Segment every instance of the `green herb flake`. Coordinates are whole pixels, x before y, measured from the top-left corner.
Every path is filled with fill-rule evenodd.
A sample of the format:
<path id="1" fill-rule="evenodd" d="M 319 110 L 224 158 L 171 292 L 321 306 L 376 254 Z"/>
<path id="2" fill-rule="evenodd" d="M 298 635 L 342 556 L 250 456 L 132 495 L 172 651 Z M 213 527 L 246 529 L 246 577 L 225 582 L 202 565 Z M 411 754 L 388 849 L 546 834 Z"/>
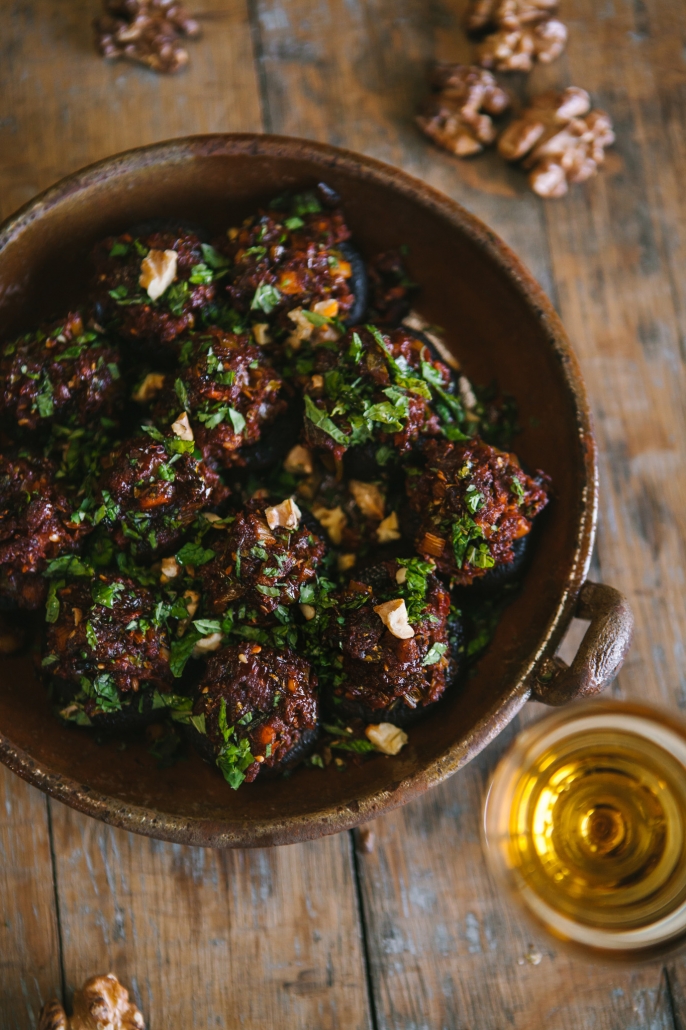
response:
<path id="1" fill-rule="evenodd" d="M 202 252 L 205 263 L 211 268 L 217 270 L 222 270 L 229 267 L 230 263 L 228 259 L 222 255 L 211 245 L 203 243 L 201 247 Z"/>
<path id="2" fill-rule="evenodd" d="M 266 283 L 262 283 L 257 289 L 251 303 L 251 310 L 261 310 L 267 315 L 271 314 L 278 305 L 281 299 L 281 295 L 277 288 L 270 284 Z"/>
<path id="3" fill-rule="evenodd" d="M 92 650 L 96 650 L 98 643 L 98 639 L 92 624 L 90 620 L 86 624 L 86 637 L 88 644 Z"/>
<path id="4" fill-rule="evenodd" d="M 215 551 L 203 547 L 202 544 L 189 542 L 183 546 L 175 556 L 178 563 L 182 565 L 199 566 L 206 564 L 215 557 Z"/>
<path id="5" fill-rule="evenodd" d="M 309 395 L 305 395 L 305 417 L 326 434 L 330 436 L 339 444 L 346 445 L 350 443 L 350 439 L 331 419 L 326 412 L 316 406 Z"/>
<path id="6" fill-rule="evenodd" d="M 206 263 L 199 263 L 191 267 L 191 274 L 189 278 L 190 283 L 197 285 L 207 285 L 212 283 L 215 277 L 212 269 Z"/>
<path id="7" fill-rule="evenodd" d="M 190 412 L 190 408 L 188 395 L 186 387 L 183 381 L 179 377 L 175 381 L 174 386 L 177 397 L 180 403 L 186 412 Z"/>
<path id="8" fill-rule="evenodd" d="M 445 643 L 434 643 L 429 650 L 422 661 L 422 665 L 425 667 L 431 666 L 438 663 L 447 650 L 448 645 Z"/>
<path id="9" fill-rule="evenodd" d="M 111 583 L 107 583 L 97 579 L 93 584 L 91 590 L 91 595 L 94 603 L 108 608 L 113 609 L 119 595 L 125 588 L 124 583 L 115 581 Z"/>
<path id="10" fill-rule="evenodd" d="M 43 573 L 43 575 L 49 578 L 62 577 L 62 576 L 89 577 L 93 575 L 93 569 L 78 557 L 74 555 L 65 555 L 49 562 Z"/>

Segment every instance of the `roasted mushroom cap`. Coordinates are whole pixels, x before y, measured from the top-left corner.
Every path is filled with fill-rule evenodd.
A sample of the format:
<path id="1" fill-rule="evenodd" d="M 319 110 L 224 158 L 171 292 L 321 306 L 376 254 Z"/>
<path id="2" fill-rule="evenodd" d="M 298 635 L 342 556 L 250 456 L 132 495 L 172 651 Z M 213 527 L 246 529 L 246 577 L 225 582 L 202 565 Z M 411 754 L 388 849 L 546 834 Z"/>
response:
<path id="1" fill-rule="evenodd" d="M 313 578 L 317 568 L 326 551 L 326 545 L 319 537 L 301 524 L 301 512 L 293 501 L 271 506 L 262 501 L 255 500 L 248 503 L 225 529 L 217 529 L 205 537 L 204 544 L 216 556 L 197 570 L 203 586 L 207 608 L 214 614 L 224 614 L 231 605 L 239 603 L 246 608 L 242 616 L 246 622 L 261 624 L 273 621 L 273 613 L 281 606 L 290 606 L 298 601 L 302 586 Z"/>
<path id="2" fill-rule="evenodd" d="M 523 472 L 516 457 L 475 439 L 456 443 L 443 439 L 428 441 L 424 451 L 424 469 L 408 476 L 406 486 L 409 504 L 418 519 L 414 544 L 418 552 L 436 563 L 437 569 L 457 584 L 466 585 L 496 566 L 513 563 L 513 542 L 531 531 L 532 521 L 548 502 L 549 482 L 542 472 L 534 479 Z"/>
<path id="3" fill-rule="evenodd" d="M 171 550 L 200 511 L 214 504 L 221 495 L 221 486 L 215 473 L 194 456 L 195 446 L 187 416 L 183 413 L 172 426 L 172 432 L 164 436 L 158 432 L 154 438 L 143 434 L 125 442 L 122 446 L 103 460 L 104 469 L 98 481 L 94 497 L 94 516 L 110 529 L 118 547 L 129 551 L 139 559 Z"/>
<path id="4" fill-rule="evenodd" d="M 151 591 L 120 575 L 100 574 L 92 580 L 83 578 L 57 588 L 52 595 L 50 617 L 42 666 L 54 689 L 64 719 L 83 725 L 92 724 L 115 728 L 144 723 L 156 715 L 151 695 L 155 689 L 168 693 L 173 681 L 169 663 L 170 647 L 166 626 L 162 623 L 157 598 Z"/>
<path id="5" fill-rule="evenodd" d="M 437 701 L 457 676 L 461 662 L 460 649 L 463 642 L 458 618 L 451 610 L 449 594 L 432 573 L 432 566 L 418 559 L 389 560 L 364 571 L 336 596 L 336 604 L 322 616 L 322 637 L 341 658 L 340 668 L 335 664 L 336 675 L 325 680 L 325 696 L 333 715 L 362 718 L 365 722 L 407 724 L 421 715 L 427 707 Z"/>
<path id="6" fill-rule="evenodd" d="M 42 575 L 53 559 L 80 551 L 84 537 L 91 531 L 90 525 L 71 521 L 75 505 L 55 478 L 55 467 L 51 462 L 39 457 L 13 458 L 2 456 L 0 460 L 0 597 L 8 607 L 37 608 L 44 602 L 49 585 Z"/>
<path id="7" fill-rule="evenodd" d="M 47 428 L 57 421 L 64 425 L 82 426 L 91 425 L 96 417 L 111 416 L 121 404 L 123 393 L 118 350 L 100 328 L 88 328 L 81 312 L 72 312 L 59 321 L 0 347 L 0 417 L 10 430 L 34 431 Z"/>
<path id="8" fill-rule="evenodd" d="M 243 464 L 245 448 L 258 442 L 265 426 L 286 410 L 286 402 L 282 397 L 283 380 L 267 361 L 263 351 L 246 334 L 238 335 L 213 327 L 204 332 L 192 334 L 180 341 L 180 367 L 165 378 L 165 386 L 155 406 L 154 413 L 158 425 L 167 428 L 182 412 L 187 411 L 196 441 L 206 461 L 224 468 Z"/>
<path id="9" fill-rule="evenodd" d="M 307 754 L 315 741 L 318 719 L 317 678 L 309 663 L 289 649 L 277 650 L 247 641 L 222 649 L 208 660 L 205 674 L 201 680 L 193 710 L 194 718 L 191 730 L 195 744 L 207 760 L 214 760 L 231 786 L 236 788 L 245 780 L 252 782 L 261 770 L 278 771 L 293 765 Z M 198 717 L 203 719 L 204 733 L 198 729 Z"/>
<path id="10" fill-rule="evenodd" d="M 151 233 L 142 237 L 135 237 L 130 233 L 108 238 L 97 245 L 93 253 L 94 272 L 92 294 L 98 317 L 114 327 L 127 340 L 163 353 L 183 333 L 194 327 L 199 316 L 215 299 L 216 281 L 224 269 L 208 264 L 207 255 L 217 253 L 195 234 L 179 229 Z M 216 264 L 222 260 L 218 254 Z"/>
<path id="11" fill-rule="evenodd" d="M 312 448 L 328 452 L 339 462 L 348 449 L 372 442 L 378 446 L 387 443 L 398 454 L 405 454 L 424 436 L 440 433 L 440 420 L 432 407 L 432 385 L 449 392 L 453 387 L 450 369 L 432 355 L 426 345 L 414 332 L 401 327 L 385 335 L 372 326 L 350 329 L 336 349 L 317 347 L 312 354 L 312 371 L 298 378 L 305 404 L 304 443 Z"/>
<path id="12" fill-rule="evenodd" d="M 319 318 L 343 320 L 359 310 L 365 300 L 366 280 L 356 253 L 343 246 L 351 236 L 339 209 L 325 210 L 320 199 L 314 192 L 304 194 L 277 198 L 269 207 L 239 228 L 230 230 L 223 248 L 231 262 L 227 291 L 230 302 L 258 323 L 266 323 L 291 331 L 294 325 L 286 315 L 295 308 L 313 313 L 315 323 Z"/>

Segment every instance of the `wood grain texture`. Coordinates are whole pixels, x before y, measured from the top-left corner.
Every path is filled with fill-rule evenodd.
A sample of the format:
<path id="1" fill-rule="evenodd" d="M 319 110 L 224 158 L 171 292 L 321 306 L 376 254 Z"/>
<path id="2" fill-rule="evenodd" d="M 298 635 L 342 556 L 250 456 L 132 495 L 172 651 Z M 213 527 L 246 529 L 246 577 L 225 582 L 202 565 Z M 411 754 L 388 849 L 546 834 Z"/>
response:
<path id="1" fill-rule="evenodd" d="M 305 1030 L 367 1030 L 369 1023 L 361 934 L 356 910 L 350 835 L 345 834 L 304 845 L 257 851 L 220 851 L 166 844 L 114 830 L 53 802 L 54 837 L 67 993 L 96 971 L 113 971 L 131 989 L 152 1030 L 176 1027 L 246 1028 L 264 1030 L 279 1026 Z"/>
<path id="2" fill-rule="evenodd" d="M 61 990 L 61 979 L 57 921 L 50 849 L 47 802 L 45 797 L 0 766 L 0 1025 L 3 1030 L 21 1030 L 34 1026 L 42 1003 Z"/>
<path id="3" fill-rule="evenodd" d="M 191 58 L 188 67 L 176 76 L 162 76 L 126 61 L 106 62 L 94 51 L 92 21 L 100 7 L 99 0 L 13 0 L 0 6 L 0 214 L 3 218 L 47 186 L 73 170 L 117 152 L 175 136 L 218 131 L 260 131 L 262 125 L 249 22 L 245 0 L 204 0 L 198 5 L 203 37 L 187 42 Z"/>
<path id="4" fill-rule="evenodd" d="M 55 804 L 56 879 L 61 908 L 67 991 L 98 970 L 114 969 L 133 990 L 152 1027 L 201 1026 L 299 1027 L 367 1027 L 369 1019 L 357 900 L 351 876 L 350 836 L 275 852 L 227 855 L 162 845 L 106 829 Z M 116 151 L 193 132 L 260 130 L 261 113 L 247 8 L 240 0 L 206 0 L 200 13 L 204 38 L 190 44 L 191 64 L 180 76 L 167 79 L 123 62 L 107 65 L 92 49 L 90 22 L 99 5 L 87 0 L 18 0 L 0 11 L 0 216 L 4 216 L 62 175 Z M 61 987 L 45 799 L 4 770 L 0 770 L 6 800 L 1 831 L 0 1026 L 20 1030 L 33 1027 L 41 1001 Z"/>
<path id="5" fill-rule="evenodd" d="M 521 256 L 557 304 L 582 362 L 596 416 L 602 480 L 598 575 L 629 594 L 637 615 L 636 643 L 615 691 L 686 708 L 685 501 L 686 198 L 682 183 L 686 154 L 686 6 L 679 0 L 561 0 L 571 42 L 566 57 L 528 79 L 507 79 L 519 97 L 552 84 L 585 86 L 613 116 L 619 139 L 603 174 L 562 201 L 543 203 L 527 191 L 523 176 L 490 154 L 462 163 L 430 146 L 413 126 L 426 68 L 433 59 L 468 59 L 470 48 L 460 28 L 463 0 L 249 0 L 202 0 L 203 40 L 189 43 L 192 64 L 179 78 L 164 79 L 125 63 L 106 65 L 92 50 L 90 23 L 96 0 L 14 0 L 0 9 L 0 215 L 7 214 L 61 175 L 110 153 L 183 133 L 264 128 L 349 146 L 396 164 L 446 192 L 489 223 Z M 349 835 L 271 852 L 220 853 L 160 844 L 104 827 L 52 804 L 57 883 L 68 988 L 98 969 L 112 968 L 129 984 L 155 1030 L 175 1025 L 226 1027 L 368 1027 L 370 1022 Z M 384 1030 L 579 1030 L 686 1030 L 686 962 L 681 956 L 635 968 L 601 967 L 555 947 L 505 902 L 485 871 L 479 841 L 479 812 L 486 778 L 515 726 L 478 760 L 429 796 L 375 823 L 376 848 L 355 858 L 361 888 L 376 1024 Z M 40 999 L 61 986 L 58 939 L 45 801 L 37 793 L 0 769 L 0 894 L 0 1026 L 21 1030 L 32 1026 Z M 525 720 L 543 710 L 532 704 Z"/>
<path id="6" fill-rule="evenodd" d="M 556 302 L 581 359 L 596 417 L 601 455 L 600 575 L 630 595 L 639 621 L 635 646 L 615 692 L 684 707 L 684 477 L 683 288 L 684 206 L 673 175 L 684 157 L 684 6 L 675 2 L 562 3 L 571 30 L 568 54 L 550 67 L 537 69 L 525 84 L 517 77 L 505 79 L 519 97 L 556 85 L 583 85 L 614 117 L 619 139 L 603 175 L 558 202 L 543 203 L 528 192 L 522 173 L 502 166 L 493 154 L 461 162 L 439 152 L 420 137 L 411 119 L 423 89 L 424 68 L 432 59 L 467 60 L 470 49 L 459 27 L 465 4 L 342 0 L 259 0 L 262 75 L 267 87 L 266 114 L 273 129 L 329 140 L 391 161 L 434 184 L 476 213 L 513 245 Z M 478 831 L 483 786 L 505 742 L 502 738 L 474 763 L 428 797 L 375 823 L 376 851 L 358 857 L 378 1026 L 395 1030 L 442 1027 L 486 1030 L 590 1027 L 615 1030 L 683 1026 L 684 965 L 678 958 L 665 970 L 659 962 L 633 969 L 604 968 L 559 951 L 505 904 L 484 870 Z M 533 950 L 543 956 L 538 966 L 526 960 Z M 532 704 L 525 721 L 544 710 Z"/>

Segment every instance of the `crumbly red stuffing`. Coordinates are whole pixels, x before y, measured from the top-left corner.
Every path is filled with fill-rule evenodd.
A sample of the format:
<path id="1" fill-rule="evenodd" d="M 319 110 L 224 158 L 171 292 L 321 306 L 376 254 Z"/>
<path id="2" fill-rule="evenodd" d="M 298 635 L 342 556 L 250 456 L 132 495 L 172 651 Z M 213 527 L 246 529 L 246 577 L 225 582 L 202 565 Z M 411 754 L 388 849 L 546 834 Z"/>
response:
<path id="1" fill-rule="evenodd" d="M 304 527 L 291 530 L 280 527 L 270 529 L 265 516 L 266 503 L 254 500 L 249 502 L 226 529 L 215 530 L 203 538 L 203 545 L 214 551 L 216 556 L 196 571 L 202 582 L 207 606 L 214 614 L 222 614 L 235 602 L 245 606 L 244 621 L 257 624 L 269 621 L 278 607 L 291 605 L 299 599 L 301 587 L 315 576 L 316 570 L 326 551 L 326 546 L 320 538 Z"/>
<path id="2" fill-rule="evenodd" d="M 4 345 L 0 352 L 0 416 L 10 426 L 30 430 L 50 426 L 56 419 L 62 424 L 86 426 L 98 415 L 110 416 L 121 401 L 123 393 L 119 369 L 119 352 L 101 331 L 86 328 L 81 312 L 72 312 L 62 320 Z"/>
<path id="3" fill-rule="evenodd" d="M 368 328 L 351 329 L 335 346 L 315 348 L 312 358 L 312 373 L 299 379 L 304 393 L 320 413 L 304 418 L 304 440 L 312 447 L 330 451 L 338 461 L 348 448 L 374 439 L 380 443 L 391 443 L 399 455 L 405 454 L 424 436 L 437 435 L 440 431 L 439 418 L 432 408 L 429 385 L 422 377 L 422 366 L 429 365 L 444 389 L 450 389 L 451 372 L 441 361 L 435 361 L 424 343 L 401 327 L 383 336 L 384 347 Z M 412 377 L 414 385 L 405 386 L 406 376 Z"/>
<path id="4" fill-rule="evenodd" d="M 300 216 L 290 216 L 283 212 L 270 210 L 250 219 L 232 234 L 223 248 L 231 260 L 232 266 L 227 291 L 231 302 L 242 312 L 252 311 L 256 321 L 270 317 L 274 318 L 293 308 L 310 305 L 320 301 L 335 300 L 338 305 L 338 317 L 343 320 L 355 301 L 351 288 L 352 267 L 337 247 L 351 236 L 340 211 L 304 213 Z"/>
<path id="5" fill-rule="evenodd" d="M 353 579 L 338 597 L 337 617 L 330 620 L 327 632 L 330 642 L 342 656 L 341 670 L 345 675 L 345 680 L 334 689 L 335 696 L 358 702 L 373 710 L 388 709 L 398 700 L 412 709 L 438 701 L 450 682 L 454 671 L 448 632 L 450 594 L 431 573 L 425 576 L 426 592 L 420 604 L 413 603 L 406 579 L 402 585 L 397 582 L 397 575 L 404 566 L 393 560 L 378 565 Z M 400 639 L 388 630 L 374 607 L 388 600 L 407 597 L 406 604 L 414 634 L 410 639 Z M 437 660 L 428 665 L 423 664 L 433 647 Z"/>
<path id="6" fill-rule="evenodd" d="M 549 479 L 540 471 L 534 479 L 523 472 L 516 457 L 475 438 L 466 442 L 454 443 L 441 439 L 428 441 L 424 453 L 424 470 L 408 475 L 406 485 L 410 506 L 422 519 L 415 537 L 415 547 L 419 553 L 436 562 L 437 568 L 457 583 L 467 585 L 496 565 L 509 564 L 514 558 L 513 541 L 530 533 L 533 518 L 548 504 Z"/>
<path id="7" fill-rule="evenodd" d="M 283 381 L 276 371 L 267 363 L 263 351 L 245 335 L 237 335 L 212 327 L 205 332 L 194 334 L 180 343 L 180 369 L 166 378 L 165 388 L 155 409 L 157 424 L 167 426 L 187 407 L 197 444 L 206 460 L 225 468 L 242 464 L 241 448 L 259 441 L 262 428 L 285 410 L 287 405 L 282 393 Z"/>
<path id="8" fill-rule="evenodd" d="M 99 479 L 95 497 L 96 518 L 110 528 L 116 544 L 140 558 L 168 551 L 177 543 L 200 511 L 213 503 L 216 475 L 191 453 L 173 451 L 179 442 L 174 436 L 158 442 L 143 434 L 127 442 L 103 460 L 104 470 Z"/>
<path id="9" fill-rule="evenodd" d="M 165 626 L 154 622 L 156 599 L 152 592 L 119 575 L 102 574 L 93 580 L 79 579 L 55 591 L 60 611 L 55 622 L 48 627 L 45 657 L 43 663 L 52 677 L 84 689 L 83 676 L 91 684 L 86 692 L 91 694 L 84 703 L 85 714 L 92 715 L 99 708 L 98 691 L 114 686 L 119 695 L 132 695 L 151 685 L 168 692 L 173 680 L 169 665 L 169 642 Z"/>
<path id="10" fill-rule="evenodd" d="M 401 253 L 397 250 L 389 250 L 375 256 L 367 265 L 370 295 L 369 300 L 370 318 L 377 324 L 387 327 L 397 326 L 409 312 L 411 295 L 417 289 L 409 277 Z"/>
<path id="11" fill-rule="evenodd" d="M 74 504 L 55 480 L 55 469 L 51 462 L 41 458 L 12 458 L 0 456 L 0 595 L 9 598 L 23 608 L 36 609 L 44 602 L 48 587 L 47 582 L 41 574 L 49 562 L 59 556 L 77 552 L 80 548 L 83 538 L 90 530 L 90 526 L 71 523 Z"/>
<path id="12" fill-rule="evenodd" d="M 148 343 L 170 345 L 182 333 L 193 328 L 199 312 L 214 300 L 216 289 L 215 282 L 189 282 L 196 268 L 205 264 L 201 241 L 195 234 L 180 231 L 176 232 L 157 232 L 135 239 L 129 234 L 107 238 L 97 245 L 93 253 L 94 271 L 93 296 L 105 320 L 113 320 L 119 332 L 126 337 Z M 149 250 L 172 250 L 177 252 L 177 278 L 158 300 L 152 302 L 139 283 L 142 262 Z"/>
<path id="13" fill-rule="evenodd" d="M 209 659 L 193 710 L 194 716 L 204 715 L 207 736 L 218 756 L 227 739 L 220 726 L 233 727 L 232 740 L 246 740 L 254 760 L 245 770 L 245 780 L 252 782 L 262 767 L 269 768 L 283 762 L 293 752 L 304 752 L 317 727 L 318 714 L 317 677 L 309 663 L 289 649 L 277 650 L 246 642 L 224 648 Z"/>

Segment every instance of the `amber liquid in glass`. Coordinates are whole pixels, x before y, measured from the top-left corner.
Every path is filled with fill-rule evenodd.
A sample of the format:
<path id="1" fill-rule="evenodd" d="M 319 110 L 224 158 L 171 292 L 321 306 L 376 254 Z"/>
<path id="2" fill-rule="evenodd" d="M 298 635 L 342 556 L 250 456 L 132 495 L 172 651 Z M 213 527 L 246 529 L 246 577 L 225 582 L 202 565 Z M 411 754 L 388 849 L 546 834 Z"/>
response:
<path id="1" fill-rule="evenodd" d="M 513 752 L 494 779 L 489 802 L 500 805 L 500 812 L 486 813 L 486 834 L 528 905 L 555 933 L 600 947 L 637 948 L 671 938 L 686 927 L 686 740 L 667 725 L 650 722 L 641 711 L 599 706 L 594 715 L 570 720 L 552 717 L 550 732 L 539 732 L 537 744 Z"/>

